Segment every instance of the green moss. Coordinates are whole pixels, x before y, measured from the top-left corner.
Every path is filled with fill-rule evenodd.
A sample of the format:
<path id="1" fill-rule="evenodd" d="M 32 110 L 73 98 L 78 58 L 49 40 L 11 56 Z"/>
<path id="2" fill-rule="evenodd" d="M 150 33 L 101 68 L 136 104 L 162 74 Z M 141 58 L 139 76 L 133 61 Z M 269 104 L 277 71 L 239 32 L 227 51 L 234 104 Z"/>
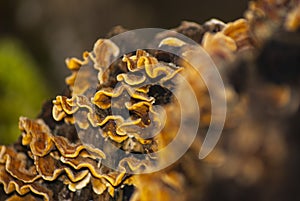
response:
<path id="1" fill-rule="evenodd" d="M 48 91 L 35 63 L 33 59 L 25 49 L 20 44 L 20 43 L 12 39 L 0 39 L 0 144 L 6 144 L 11 143 L 16 140 L 21 133 L 18 129 L 18 122 L 19 116 L 26 116 L 32 118 L 36 117 L 40 110 L 42 104 L 47 98 Z"/>

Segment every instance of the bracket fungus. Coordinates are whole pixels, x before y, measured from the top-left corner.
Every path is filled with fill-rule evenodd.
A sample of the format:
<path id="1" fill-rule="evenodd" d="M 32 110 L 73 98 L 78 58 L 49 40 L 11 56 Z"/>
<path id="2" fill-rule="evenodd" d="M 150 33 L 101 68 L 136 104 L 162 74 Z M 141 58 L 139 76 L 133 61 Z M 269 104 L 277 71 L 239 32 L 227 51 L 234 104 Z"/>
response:
<path id="1" fill-rule="evenodd" d="M 213 197 L 208 189 L 213 186 L 215 177 L 229 178 L 246 185 L 259 185 L 268 167 L 280 167 L 286 153 L 284 141 L 278 131 L 271 131 L 264 137 L 277 147 L 278 158 L 272 158 L 272 147 L 261 138 L 265 130 L 258 120 L 256 110 L 259 104 L 250 102 L 254 99 L 270 103 L 275 102 L 278 96 L 283 100 L 278 104 L 267 104 L 271 108 L 285 115 L 295 112 L 295 107 L 290 107 L 293 88 L 286 85 L 267 84 L 260 80 L 265 86 L 273 86 L 265 93 L 255 93 L 243 85 L 259 86 L 251 80 L 247 83 L 239 78 L 244 76 L 245 71 L 239 71 L 238 60 L 250 61 L 251 65 L 255 66 L 257 51 L 262 51 L 266 41 L 275 30 L 291 32 L 299 29 L 299 1 L 277 1 L 260 0 L 251 2 L 244 18 L 228 23 L 213 19 L 201 25 L 185 21 L 171 32 L 164 32 L 157 35 L 157 49 L 137 49 L 120 56 L 123 46 L 110 39 L 99 39 L 91 52 L 84 52 L 82 60 L 75 58 L 66 59 L 66 64 L 71 74 L 65 81 L 69 91 L 55 97 L 35 120 L 20 116 L 19 127 L 22 134 L 15 144 L 7 146 L 0 146 L 0 200 L 14 201 L 29 200 L 110 200 L 151 201 L 208 200 Z M 212 106 L 208 89 L 200 74 L 207 70 L 203 67 L 197 72 L 181 55 L 187 59 L 196 57 L 192 46 L 187 49 L 187 43 L 175 34 L 174 31 L 181 33 L 197 42 L 208 54 L 216 64 L 225 83 L 225 90 L 228 109 L 224 130 L 224 139 L 212 154 L 203 161 L 198 160 L 197 153 L 199 147 L 194 143 L 179 160 L 170 166 L 151 174 L 137 174 L 149 169 L 151 165 L 159 163 L 173 156 L 177 150 L 162 153 L 158 152 L 171 143 L 179 128 L 181 111 L 178 98 L 172 93 L 183 76 L 190 84 L 192 89 L 197 92 L 195 96 L 201 114 L 199 130 L 195 141 L 204 141 L 202 134 L 209 128 L 212 116 Z M 160 47 L 175 48 L 178 55 L 161 50 Z M 109 35 L 117 35 L 126 30 L 119 27 Z M 243 66 L 248 76 L 255 71 Z M 190 114 L 192 109 L 187 106 L 184 111 Z M 122 150 L 122 157 L 116 150 Z M 193 121 L 188 115 L 188 123 Z M 251 129 L 256 124 L 256 132 Z M 224 163 L 225 159 L 232 164 Z M 290 7 L 284 7 L 289 2 Z"/>

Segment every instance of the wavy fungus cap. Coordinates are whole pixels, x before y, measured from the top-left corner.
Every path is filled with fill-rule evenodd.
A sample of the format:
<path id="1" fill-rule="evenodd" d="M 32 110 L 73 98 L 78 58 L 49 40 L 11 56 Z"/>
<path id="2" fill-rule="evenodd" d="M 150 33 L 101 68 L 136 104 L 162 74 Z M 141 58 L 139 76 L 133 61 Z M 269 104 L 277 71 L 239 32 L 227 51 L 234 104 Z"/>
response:
<path id="1" fill-rule="evenodd" d="M 4 198 L 9 201 L 34 200 L 112 200 L 149 201 L 153 200 L 164 201 L 186 200 L 188 196 L 186 189 L 192 185 L 202 186 L 197 180 L 199 176 L 205 183 L 208 179 L 201 171 L 208 167 L 195 160 L 198 148 L 193 144 L 184 157 L 171 166 L 152 174 L 130 174 L 143 172 L 154 163 L 160 163 L 175 155 L 175 150 L 160 155 L 155 153 L 171 143 L 179 129 L 181 111 L 178 99 L 172 93 L 180 76 L 184 77 L 191 85 L 193 90 L 197 91 L 196 98 L 201 113 L 199 134 L 208 129 L 212 116 L 212 108 L 207 87 L 188 62 L 169 52 L 150 49 L 139 49 L 119 56 L 123 47 L 119 46 L 110 39 L 98 39 L 91 52 L 83 52 L 83 59 L 72 58 L 66 59 L 66 64 L 71 74 L 65 81 L 69 91 L 56 96 L 43 112 L 38 119 L 32 120 L 22 116 L 19 121 L 19 128 L 22 133 L 19 141 L 10 146 L 0 146 L 0 182 Z M 268 26 L 261 19 L 270 18 L 280 22 L 283 1 L 273 1 L 261 0 L 251 3 L 245 19 L 240 19 L 227 24 L 215 19 L 209 21 L 202 26 L 191 22 L 184 22 L 177 28 L 172 30 L 188 36 L 202 46 L 217 64 L 222 76 L 227 74 L 226 64 L 236 60 L 241 52 L 251 52 L 261 45 L 264 36 L 260 37 L 257 30 L 253 28 Z M 231 84 L 225 83 L 226 98 L 230 115 L 225 124 L 225 128 L 231 129 L 247 114 L 248 101 L 247 97 L 237 93 Z M 191 59 L 195 56 L 193 49 L 188 49 L 186 43 L 173 32 L 164 32 L 156 36 L 158 47 L 174 48 L 181 54 Z M 291 31 L 298 28 L 299 6 L 290 13 L 285 21 L 286 28 Z M 254 171 L 241 167 L 243 163 L 227 156 L 229 160 L 238 163 L 234 170 L 225 171 L 224 175 L 232 173 L 234 175 L 242 174 L 249 179 Z M 227 154 L 216 152 L 205 162 L 221 165 Z M 284 108 L 289 101 L 290 90 L 274 90 L 285 95 L 279 105 Z M 116 169 L 106 166 L 106 161 L 115 164 Z M 121 157 L 115 150 L 122 150 L 126 157 Z M 116 35 L 118 31 L 125 31 L 119 27 L 111 34 Z M 184 109 L 188 114 L 191 109 L 188 105 Z M 198 141 L 203 141 L 202 137 L 197 136 Z M 252 160 L 259 164 L 259 160 Z M 200 193 L 195 191 L 195 196 Z M 277 7 L 274 11 L 270 9 Z"/>

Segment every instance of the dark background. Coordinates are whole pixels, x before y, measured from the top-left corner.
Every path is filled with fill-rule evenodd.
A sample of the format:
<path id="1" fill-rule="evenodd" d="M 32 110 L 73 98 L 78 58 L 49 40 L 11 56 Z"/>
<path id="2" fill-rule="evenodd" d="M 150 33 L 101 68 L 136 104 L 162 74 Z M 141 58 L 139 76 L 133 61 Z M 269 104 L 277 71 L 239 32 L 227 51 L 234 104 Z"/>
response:
<path id="1" fill-rule="evenodd" d="M 104 37 L 107 32 L 113 27 L 117 25 L 121 25 L 128 29 L 144 28 L 148 27 L 163 28 L 168 29 L 179 25 L 182 20 L 194 21 L 200 24 L 211 18 L 219 18 L 226 22 L 234 20 L 242 16 L 248 4 L 248 0 L 210 0 L 206 1 L 202 0 L 187 0 L 183 1 L 161 0 L 144 1 L 140 0 L 45 0 L 0 0 L 0 39 L 4 37 L 9 37 L 19 41 L 35 60 L 50 91 L 58 93 L 62 89 L 64 82 L 64 77 L 69 74 L 64 63 L 65 58 L 75 56 L 80 58 L 83 51 L 92 49 L 93 43 L 100 37 Z"/>

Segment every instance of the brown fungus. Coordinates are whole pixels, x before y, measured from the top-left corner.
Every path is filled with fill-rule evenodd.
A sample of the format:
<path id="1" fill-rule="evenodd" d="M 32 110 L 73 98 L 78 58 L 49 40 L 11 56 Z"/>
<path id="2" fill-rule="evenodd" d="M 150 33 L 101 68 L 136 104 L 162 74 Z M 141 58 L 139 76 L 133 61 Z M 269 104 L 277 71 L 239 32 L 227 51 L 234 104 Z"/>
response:
<path id="1" fill-rule="evenodd" d="M 34 194 L 40 195 L 40 196 L 44 197 L 44 200 L 48 201 L 53 200 L 52 197 L 53 195 L 51 191 L 44 187 L 39 183 L 38 182 L 30 183 L 27 184 L 21 181 L 21 179 L 15 179 L 6 171 L 4 166 L 2 165 L 0 165 L 0 182 L 1 184 L 2 182 L 5 193 L 9 194 L 16 191 L 19 195 L 25 195 L 31 192 Z"/>
<path id="2" fill-rule="evenodd" d="M 22 144 L 26 146 L 27 145 L 29 145 L 32 153 L 37 156 L 44 156 L 48 154 L 51 150 L 53 147 L 52 135 L 48 126 L 41 120 L 32 121 L 26 118 L 22 117 L 21 117 L 19 121 L 19 128 L 22 132 L 23 130 Z"/>
<path id="3" fill-rule="evenodd" d="M 201 75 L 210 67 L 200 63 L 198 67 L 199 72 L 187 61 L 177 58 L 183 55 L 187 60 L 197 57 L 196 47 L 187 45 L 184 41 L 176 37 L 175 32 L 169 33 L 164 32 L 156 36 L 158 47 L 176 48 L 180 56 L 161 51 L 139 49 L 126 55 L 119 55 L 124 48 L 122 44 L 118 45 L 109 39 L 100 39 L 96 42 L 92 51 L 83 53 L 83 59 L 71 58 L 66 60 L 66 64 L 72 74 L 65 80 L 70 92 L 58 95 L 48 106 L 52 111 L 51 126 L 46 123 L 51 121 L 42 113 L 41 119 L 31 120 L 21 116 L 18 127 L 22 133 L 21 139 L 12 146 L 0 146 L 0 182 L 2 190 L 0 191 L 8 201 L 35 200 L 71 200 L 85 193 L 84 199 L 103 200 L 149 201 L 188 200 L 213 200 L 217 198 L 225 199 L 238 189 L 254 189 L 271 181 L 282 181 L 281 177 L 265 170 L 272 169 L 275 173 L 277 167 L 285 170 L 282 164 L 288 164 L 286 160 L 287 151 L 281 122 L 274 117 L 274 113 L 278 113 L 284 119 L 287 115 L 294 116 L 298 101 L 291 101 L 293 96 L 299 97 L 291 86 L 264 82 L 251 79 L 242 92 L 235 89 L 231 82 L 233 78 L 228 75 L 238 68 L 231 62 L 239 60 L 241 51 L 246 54 L 263 46 L 267 38 L 274 34 L 274 30 L 285 28 L 290 32 L 299 29 L 299 2 L 284 0 L 258 0 L 250 3 L 245 19 L 240 19 L 230 23 L 226 23 L 213 19 L 201 25 L 190 22 L 184 22 L 174 30 L 191 38 L 201 45 L 214 61 L 224 79 L 228 113 L 225 124 L 223 138 L 209 157 L 202 161 L 198 160 L 199 147 L 194 143 L 186 153 L 174 164 L 155 173 L 147 174 L 136 174 L 152 168 L 153 162 L 159 164 L 176 154 L 176 149 L 163 153 L 155 153 L 172 142 L 180 128 L 180 105 L 177 98 L 172 95 L 171 89 L 176 88 L 178 75 L 183 76 L 197 92 L 196 96 L 201 113 L 199 130 L 196 138 L 197 142 L 203 142 L 203 135 L 211 123 L 211 106 L 208 89 Z M 109 168 L 107 162 L 113 158 L 117 168 Z M 121 33 L 125 29 L 117 28 L 110 35 Z M 123 157 L 116 154 L 116 149 L 124 151 Z M 222 182 L 230 185 L 223 185 L 224 192 L 219 193 Z M 251 68 L 255 66 L 256 60 L 250 60 Z M 247 77 L 237 71 L 236 76 Z M 185 112 L 190 112 L 190 107 L 184 107 Z M 248 199 L 256 200 L 252 193 Z M 160 111 L 159 107 L 163 107 L 165 114 Z M 279 175 L 284 174 L 289 171 L 281 171 Z M 261 188 L 271 194 L 269 189 Z M 222 89 L 214 88 L 217 93 Z M 259 88 L 254 93 L 252 88 Z M 199 60 L 205 59 L 201 54 Z M 244 71 L 247 65 L 242 64 Z M 185 89 L 180 88 L 183 95 Z M 285 121 L 287 128 L 290 123 Z M 247 75 L 252 75 L 252 69 Z"/>

